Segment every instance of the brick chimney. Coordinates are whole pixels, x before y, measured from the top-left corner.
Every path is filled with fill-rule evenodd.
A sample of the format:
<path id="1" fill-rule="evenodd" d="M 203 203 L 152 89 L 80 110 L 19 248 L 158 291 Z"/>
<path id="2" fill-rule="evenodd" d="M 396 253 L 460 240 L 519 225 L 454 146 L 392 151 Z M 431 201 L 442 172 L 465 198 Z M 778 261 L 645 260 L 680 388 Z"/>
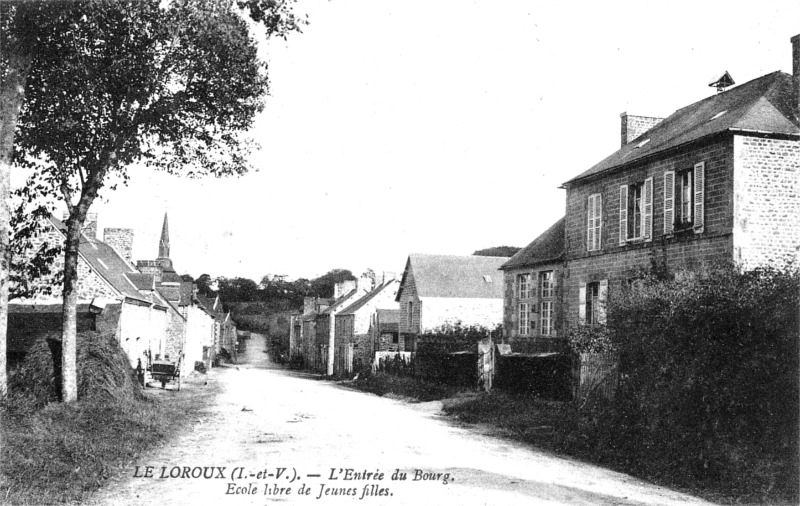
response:
<path id="1" fill-rule="evenodd" d="M 794 111 L 797 119 L 800 121 L 800 33 L 791 38 L 792 48 L 793 74 L 793 101 Z"/>
<path id="2" fill-rule="evenodd" d="M 629 115 L 626 111 L 621 114 L 621 148 L 661 122 L 664 118 Z"/>
<path id="3" fill-rule="evenodd" d="M 134 229 L 124 228 L 105 228 L 103 235 L 103 242 L 114 248 L 122 257 L 123 259 L 132 264 L 132 245 L 134 233 Z"/>

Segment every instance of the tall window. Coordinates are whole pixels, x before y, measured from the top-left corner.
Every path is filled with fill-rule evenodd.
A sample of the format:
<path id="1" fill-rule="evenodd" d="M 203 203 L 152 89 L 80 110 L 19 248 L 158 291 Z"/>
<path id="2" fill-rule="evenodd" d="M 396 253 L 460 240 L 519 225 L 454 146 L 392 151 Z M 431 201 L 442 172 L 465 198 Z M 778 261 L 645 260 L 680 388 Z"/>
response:
<path id="1" fill-rule="evenodd" d="M 642 218 L 643 202 L 642 200 L 644 184 L 640 182 L 630 186 L 629 191 L 628 214 L 628 230 L 627 232 L 628 238 L 638 238 L 643 236 Z"/>
<path id="2" fill-rule="evenodd" d="M 530 331 L 530 309 L 528 303 L 518 303 L 518 329 L 519 335 L 528 335 Z"/>
<path id="3" fill-rule="evenodd" d="M 602 205 L 602 198 L 600 194 L 593 194 L 588 197 L 587 206 L 587 251 L 593 251 L 601 249 Z"/>
<path id="4" fill-rule="evenodd" d="M 677 202 L 678 206 L 676 218 L 676 228 L 681 229 L 693 226 L 693 206 L 694 184 L 694 169 L 689 169 L 678 172 L 677 191 Z"/>
<path id="5" fill-rule="evenodd" d="M 411 332 L 413 327 L 413 301 L 408 301 L 407 308 L 407 321 L 408 331 Z"/>
<path id="6" fill-rule="evenodd" d="M 546 336 L 552 335 L 553 329 L 553 301 L 555 290 L 555 283 L 553 271 L 543 271 L 539 273 L 540 299 L 540 315 L 540 334 Z"/>
<path id="7" fill-rule="evenodd" d="M 530 294 L 530 274 L 526 273 L 527 274 L 517 274 L 517 292 L 518 298 L 522 299 L 529 298 Z"/>
<path id="8" fill-rule="evenodd" d="M 600 323 L 600 282 L 594 282 L 586 284 L 586 323 L 591 325 Z"/>

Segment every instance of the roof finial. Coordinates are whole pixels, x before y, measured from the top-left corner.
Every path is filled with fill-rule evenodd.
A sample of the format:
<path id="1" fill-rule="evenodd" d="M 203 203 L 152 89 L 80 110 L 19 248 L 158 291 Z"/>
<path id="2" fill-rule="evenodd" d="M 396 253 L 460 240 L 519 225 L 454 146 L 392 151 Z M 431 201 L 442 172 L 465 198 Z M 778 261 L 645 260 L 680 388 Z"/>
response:
<path id="1" fill-rule="evenodd" d="M 162 228 L 161 236 L 159 244 L 159 249 L 158 258 L 169 258 L 170 254 L 170 249 L 167 212 L 165 212 L 164 220 Z"/>
<path id="2" fill-rule="evenodd" d="M 714 77 L 709 84 L 710 87 L 716 87 L 718 93 L 722 93 L 727 88 L 731 86 L 735 83 L 728 71 L 726 71 L 721 74 Z"/>

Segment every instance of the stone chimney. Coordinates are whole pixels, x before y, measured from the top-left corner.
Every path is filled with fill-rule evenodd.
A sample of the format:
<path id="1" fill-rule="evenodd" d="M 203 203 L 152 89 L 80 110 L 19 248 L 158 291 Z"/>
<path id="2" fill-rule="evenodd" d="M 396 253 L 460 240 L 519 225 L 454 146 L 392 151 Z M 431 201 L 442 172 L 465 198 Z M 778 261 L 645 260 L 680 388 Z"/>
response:
<path id="1" fill-rule="evenodd" d="M 88 239 L 93 241 L 97 241 L 97 221 L 98 217 L 97 213 L 88 213 L 85 220 L 81 231 L 84 236 Z M 65 224 L 69 217 L 69 213 L 64 211 L 63 215 L 62 220 Z"/>
<path id="2" fill-rule="evenodd" d="M 626 111 L 621 114 L 621 148 L 661 122 L 664 118 L 629 115 Z"/>
<path id="3" fill-rule="evenodd" d="M 105 228 L 103 235 L 103 242 L 114 248 L 128 263 L 133 263 L 132 256 L 132 245 L 134 233 L 134 229 L 124 228 Z"/>
<path id="4" fill-rule="evenodd" d="M 792 48 L 793 74 L 793 96 L 792 96 L 795 115 L 799 122 L 800 120 L 800 33 L 791 38 Z"/>
<path id="5" fill-rule="evenodd" d="M 335 284 L 334 289 L 334 299 L 337 299 L 342 296 L 357 288 L 357 280 L 347 280 Z"/>
<path id="6" fill-rule="evenodd" d="M 316 304 L 317 300 L 316 297 L 310 297 L 306 296 L 308 297 L 304 297 L 304 301 L 303 314 L 309 314 L 315 311 Z"/>

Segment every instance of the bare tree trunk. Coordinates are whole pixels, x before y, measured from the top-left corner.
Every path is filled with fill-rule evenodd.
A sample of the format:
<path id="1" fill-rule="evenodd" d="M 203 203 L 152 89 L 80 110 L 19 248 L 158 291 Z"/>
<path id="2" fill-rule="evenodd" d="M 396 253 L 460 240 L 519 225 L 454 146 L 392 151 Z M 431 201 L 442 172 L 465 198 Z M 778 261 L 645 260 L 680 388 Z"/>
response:
<path id="1" fill-rule="evenodd" d="M 77 400 L 77 366 L 76 361 L 77 349 L 77 330 L 78 274 L 77 267 L 82 224 L 86 214 L 82 218 L 73 214 L 67 221 L 67 229 L 65 245 L 64 281 L 63 292 L 62 330 L 61 345 L 62 350 L 61 357 L 62 364 L 61 373 L 61 395 L 63 403 Z"/>
<path id="2" fill-rule="evenodd" d="M 7 389 L 6 366 L 8 303 L 8 286 L 10 263 L 9 239 L 10 235 L 10 212 L 9 208 L 10 172 L 13 155 L 14 138 L 18 116 L 24 99 L 25 77 L 29 58 L 14 53 L 12 48 L 8 55 L 8 69 L 0 85 L 0 397 L 5 396 Z"/>

